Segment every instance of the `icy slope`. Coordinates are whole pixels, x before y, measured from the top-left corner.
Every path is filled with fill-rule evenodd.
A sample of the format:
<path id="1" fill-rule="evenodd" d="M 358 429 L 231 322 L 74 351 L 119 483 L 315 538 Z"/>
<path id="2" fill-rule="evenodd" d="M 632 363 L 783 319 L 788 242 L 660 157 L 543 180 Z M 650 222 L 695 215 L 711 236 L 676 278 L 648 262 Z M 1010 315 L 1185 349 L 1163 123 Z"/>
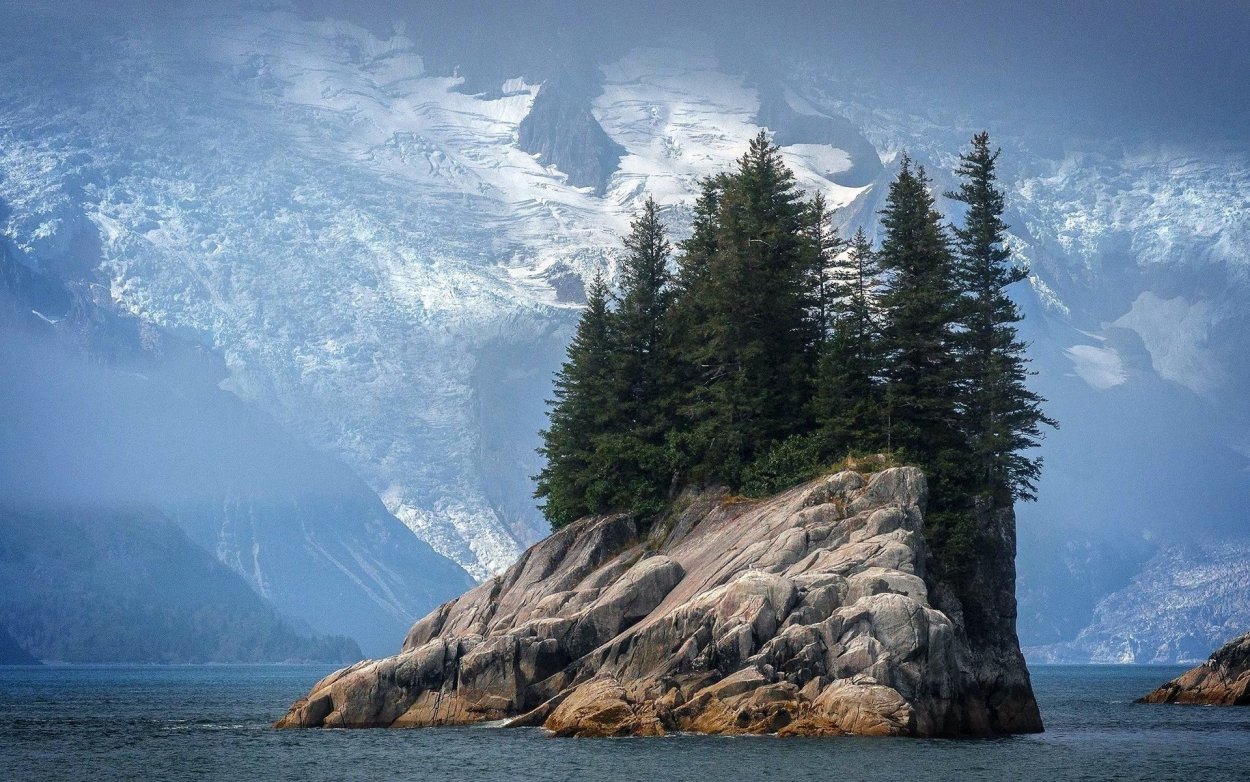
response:
<path id="1" fill-rule="evenodd" d="M 116 300 L 138 316 L 206 339 L 227 358 L 230 388 L 347 461 L 416 533 L 480 577 L 508 565 L 523 544 L 545 534 L 522 479 L 492 474 L 496 469 L 532 475 L 544 380 L 557 365 L 573 309 L 558 299 L 556 281 L 608 264 L 630 215 L 645 191 L 676 207 L 687 199 L 699 177 L 728 167 L 759 127 L 751 123 L 757 97 L 705 56 L 688 59 L 675 50 L 645 52 L 614 65 L 594 114 L 626 153 L 602 200 L 516 147 L 517 128 L 541 88 L 513 79 L 491 95 L 463 95 L 457 79 L 425 75 L 421 58 L 402 33 L 383 39 L 345 22 L 310 22 L 283 11 L 186 19 L 192 38 L 165 29 L 74 41 L 83 59 L 67 65 L 55 48 L 43 54 L 53 75 L 31 81 L 27 59 L 7 62 L 6 82 L 21 92 L 4 110 L 0 195 L 14 205 L 3 232 L 35 262 L 69 240 L 62 215 L 79 206 L 99 231 L 100 259 Z M 825 187 L 835 205 L 857 193 L 821 176 L 848 162 L 836 149 L 788 149 L 805 185 Z M 505 383 L 518 376 L 537 384 L 537 396 L 522 406 L 523 427 L 481 403 L 484 382 Z M 527 359 L 493 348 L 500 341 L 526 346 Z M 510 496 L 491 495 L 495 481 L 512 482 Z"/>
<path id="2" fill-rule="evenodd" d="M 1128 586 L 1105 597 L 1095 608 L 1093 622 L 1069 642 L 1024 649 L 1031 661 L 1055 663 L 1132 663 L 1177 664 L 1204 660 L 1212 649 L 1250 628 L 1250 596 L 1245 587 L 1250 581 L 1250 545 L 1244 540 L 1165 546 L 1151 559 Z"/>

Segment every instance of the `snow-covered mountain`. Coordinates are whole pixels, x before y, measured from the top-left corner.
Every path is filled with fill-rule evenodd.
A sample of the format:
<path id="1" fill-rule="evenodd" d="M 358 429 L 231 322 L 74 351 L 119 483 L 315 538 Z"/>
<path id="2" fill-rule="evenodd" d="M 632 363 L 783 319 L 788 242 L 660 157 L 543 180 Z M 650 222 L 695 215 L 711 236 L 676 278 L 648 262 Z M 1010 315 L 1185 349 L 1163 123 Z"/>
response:
<path id="1" fill-rule="evenodd" d="M 1188 664 L 1204 661 L 1212 650 L 1243 633 L 1250 624 L 1250 594 L 1245 587 L 1250 580 L 1250 549 L 1244 541 L 1168 545 L 1159 549 L 1125 588 L 1115 591 L 1099 601 L 1094 610 L 1093 621 L 1071 641 L 1024 649 L 1032 661 L 1067 663 L 1129 663 Z"/>
<path id="2" fill-rule="evenodd" d="M 609 264 L 632 212 L 647 192 L 680 212 L 699 178 L 730 166 L 757 125 L 758 98 L 736 78 L 716 70 L 714 58 L 667 50 L 642 51 L 611 65 L 594 116 L 626 152 L 602 197 L 517 146 L 519 128 L 542 88 L 513 78 L 488 95 L 463 95 L 457 78 L 425 74 L 420 56 L 400 32 L 384 40 L 345 22 L 307 21 L 287 11 L 197 19 L 193 37 L 175 42 L 134 32 L 83 46 L 95 77 L 82 93 L 67 96 L 25 76 L 28 58 L 11 61 L 10 84 L 26 83 L 5 121 L 0 198 L 13 205 L 4 232 L 34 260 L 70 239 L 60 211 L 73 202 L 98 230 L 101 268 L 122 306 L 160 325 L 200 335 L 226 356 L 230 388 L 349 462 L 413 531 L 480 577 L 502 568 L 545 530 L 528 500 L 527 477 L 539 468 L 531 449 L 542 420 L 544 388 L 561 355 L 579 288 L 568 294 L 561 282 Z M 854 165 L 848 153 L 801 143 L 786 149 L 805 186 L 827 190 L 832 204 L 846 203 L 859 192 L 824 178 Z M 502 479 L 522 496 L 500 496 L 494 467 L 521 475 Z M 504 392 L 486 406 L 481 396 L 518 383 L 527 393 Z M 499 441 L 499 428 L 522 431 L 522 442 Z"/>
<path id="3" fill-rule="evenodd" d="M 1250 157 L 1241 149 L 1062 134 L 1062 129 L 948 103 L 924 92 L 895 91 L 800 53 L 776 52 L 770 68 L 716 41 L 679 34 L 509 73 L 459 67 L 444 51 L 431 66 L 414 24 L 362 23 L 268 4 L 223 5 L 142 23 L 31 10 L 0 36 L 0 202 L 0 236 L 34 268 L 73 251 L 120 307 L 147 322 L 204 343 L 226 359 L 228 389 L 278 420 L 286 429 L 346 463 L 421 538 L 480 578 L 499 570 L 546 530 L 529 497 L 545 397 L 577 313 L 582 278 L 612 263 L 630 215 L 647 193 L 656 197 L 680 237 L 699 177 L 728 168 L 761 126 L 772 131 L 805 189 L 823 191 L 845 225 L 871 224 L 901 150 L 928 166 L 940 189 L 969 134 L 985 123 L 1002 147 L 1017 255 L 1033 272 L 1021 290 L 1040 386 L 1065 426 L 1048 441 L 1041 503 L 1021 509 L 1023 563 L 1058 561 L 1056 539 L 1081 541 L 1094 529 L 1163 540 L 1195 506 L 1181 487 L 1200 486 L 1204 531 L 1249 533 L 1244 515 L 1250 428 L 1242 396 L 1249 385 Z M 1064 572 L 1089 613 L 1108 590 L 1125 586 L 1144 557 L 1133 554 L 1110 576 L 1038 566 L 1022 568 L 1022 613 L 1047 626 L 1044 586 L 1029 575 Z M 1037 631 L 1037 643 L 1071 639 L 1079 626 Z"/>

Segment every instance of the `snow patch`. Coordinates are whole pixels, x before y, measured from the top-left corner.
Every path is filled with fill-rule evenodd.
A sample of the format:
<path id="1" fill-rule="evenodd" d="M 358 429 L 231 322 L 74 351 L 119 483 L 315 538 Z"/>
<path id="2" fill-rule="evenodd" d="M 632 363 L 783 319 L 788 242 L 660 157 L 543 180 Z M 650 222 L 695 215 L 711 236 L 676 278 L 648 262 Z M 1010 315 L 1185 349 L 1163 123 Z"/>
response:
<path id="1" fill-rule="evenodd" d="M 1205 348 L 1209 333 L 1218 320 L 1213 305 L 1204 301 L 1190 301 L 1181 295 L 1166 300 L 1147 290 L 1139 295 L 1128 312 L 1115 321 L 1115 325 L 1130 329 L 1138 333 L 1150 354 L 1153 368 L 1164 378 L 1180 384 L 1198 393 L 1210 392 L 1221 384 L 1224 374 L 1217 358 Z"/>
<path id="2" fill-rule="evenodd" d="M 853 164 L 849 154 L 843 150 L 826 145 L 816 144 L 793 144 L 784 148 L 783 155 L 788 165 L 797 170 L 810 170 L 823 177 L 830 178 L 851 168 Z"/>
<path id="3" fill-rule="evenodd" d="M 731 169 L 761 127 L 753 122 L 760 106 L 757 92 L 744 84 L 742 78 L 721 71 L 715 56 L 695 48 L 654 47 L 635 50 L 616 62 L 605 66 L 603 91 L 594 104 L 594 115 L 608 135 L 627 151 L 609 185 L 605 199 L 633 210 L 645 192 L 664 207 L 689 203 L 702 178 Z M 832 209 L 848 204 L 866 188 L 849 188 L 830 182 L 826 177 L 850 169 L 851 161 L 847 152 L 827 146 L 803 144 L 783 147 L 783 156 L 794 171 L 799 186 L 810 193 L 823 192 Z"/>
<path id="4" fill-rule="evenodd" d="M 1128 379 L 1121 356 L 1112 348 L 1089 345 L 1076 345 L 1065 349 L 1065 354 L 1073 363 L 1076 374 L 1089 385 L 1095 389 L 1104 390 L 1120 385 Z"/>

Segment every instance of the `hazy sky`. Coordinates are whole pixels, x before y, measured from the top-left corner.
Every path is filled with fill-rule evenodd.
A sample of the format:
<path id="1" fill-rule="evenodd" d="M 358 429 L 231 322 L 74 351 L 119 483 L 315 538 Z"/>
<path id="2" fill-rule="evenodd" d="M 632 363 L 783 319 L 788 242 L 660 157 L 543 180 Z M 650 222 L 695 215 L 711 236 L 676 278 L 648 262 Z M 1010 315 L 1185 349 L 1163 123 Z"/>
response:
<path id="1" fill-rule="evenodd" d="M 787 55 L 794 50 L 885 82 L 957 93 L 963 99 L 981 94 L 1026 108 L 1031 104 L 1048 113 L 1069 111 L 1088 116 L 1141 123 L 1146 127 L 1221 137 L 1245 137 L 1250 119 L 1250 2 L 1136 0 L 1132 2 L 1023 2 L 1019 0 L 964 2 L 695 2 L 624 2 L 586 10 L 587 3 L 561 2 L 498 3 L 479 0 L 455 3 L 382 3 L 372 13 L 410 18 L 409 32 L 433 47 L 441 36 L 454 48 L 461 35 L 496 54 L 509 49 L 575 49 L 580 43 L 593 52 L 647 40 L 677 27 L 694 27 L 730 42 L 742 36 L 757 56 Z"/>
<path id="2" fill-rule="evenodd" d="M 615 48 L 630 47 L 690 27 L 761 58 L 798 52 L 873 80 L 952 94 L 964 100 L 978 96 L 1025 111 L 1138 125 L 1148 134 L 1158 132 L 1181 140 L 1192 136 L 1241 140 L 1250 133 L 1250 3 L 1243 0 L 980 0 L 956 2 L 903 0 L 782 2 L 635 0 L 608 3 L 567 0 L 281 0 L 262 3 L 248 1 L 246 5 L 294 8 L 307 15 L 342 17 L 382 32 L 399 20 L 433 66 L 473 71 L 482 67 L 520 69 L 540 78 L 543 67 L 573 57 L 601 60 Z M 212 13 L 230 3 L 184 0 L 154 6 L 146 0 L 0 0 L 0 9 L 41 11 L 65 19 L 92 19 L 92 24 L 153 22 L 174 7 Z"/>

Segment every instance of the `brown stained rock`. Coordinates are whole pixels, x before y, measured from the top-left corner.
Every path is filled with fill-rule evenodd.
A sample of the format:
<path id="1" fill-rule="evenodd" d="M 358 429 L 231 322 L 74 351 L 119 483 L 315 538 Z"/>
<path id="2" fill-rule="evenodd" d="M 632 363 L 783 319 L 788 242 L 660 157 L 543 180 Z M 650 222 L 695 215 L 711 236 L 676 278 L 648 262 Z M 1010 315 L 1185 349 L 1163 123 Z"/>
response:
<path id="1" fill-rule="evenodd" d="M 856 735 L 879 736 L 908 735 L 914 733 L 916 728 L 913 708 L 898 692 L 889 687 L 878 684 L 869 677 L 857 677 L 850 680 L 838 680 L 823 690 L 813 703 L 813 709 L 824 722 L 837 727 L 840 731 Z"/>
<path id="2" fill-rule="evenodd" d="M 924 477 L 915 468 L 895 468 L 870 476 L 841 472 L 756 503 L 716 494 L 688 497 L 683 510 L 657 523 L 644 539 L 631 519 L 619 516 L 584 519 L 530 548 L 511 569 L 432 613 L 414 625 L 397 657 L 360 663 L 323 679 L 278 722 L 280 726 L 409 726 L 462 724 L 507 718 L 517 725 L 541 725 L 561 736 L 658 735 L 674 731 L 800 735 L 954 735 L 1037 731 L 1042 729 L 1014 632 L 1014 603 L 1003 605 L 1001 619 L 980 625 L 973 645 L 963 625 L 964 609 L 944 585 L 931 583 L 923 534 Z M 993 570 L 996 602 L 1012 592 L 1012 570 Z"/>
<path id="3" fill-rule="evenodd" d="M 625 691 L 613 677 L 604 676 L 594 678 L 574 689 L 547 718 L 545 725 L 557 735 L 566 736 L 598 737 L 628 735 L 637 732 L 639 725 L 633 708 L 627 700 Z"/>
<path id="4" fill-rule="evenodd" d="M 1171 703 L 1213 705 L 1250 705 L 1250 632 L 1223 646 L 1201 665 L 1192 669 L 1140 699 L 1141 703 Z"/>

